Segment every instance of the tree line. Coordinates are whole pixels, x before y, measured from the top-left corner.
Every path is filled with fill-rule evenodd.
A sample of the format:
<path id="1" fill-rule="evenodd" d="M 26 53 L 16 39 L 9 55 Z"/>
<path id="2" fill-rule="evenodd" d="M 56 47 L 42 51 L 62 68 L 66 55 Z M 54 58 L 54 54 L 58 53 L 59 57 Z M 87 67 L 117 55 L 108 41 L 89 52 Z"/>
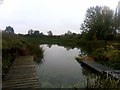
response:
<path id="1" fill-rule="evenodd" d="M 21 34 L 17 34 L 20 36 L 25 36 L 40 37 L 47 37 L 45 36 L 50 37 L 68 37 L 66 38 L 71 37 L 78 37 L 75 39 L 80 40 L 106 40 L 104 41 L 111 40 L 120 40 L 120 7 L 117 7 L 115 11 L 106 6 L 96 6 L 94 7 L 95 6 L 88 8 L 86 12 L 85 18 L 82 24 L 81 25 L 80 30 L 82 30 L 82 33 L 76 34 L 77 33 L 72 33 L 69 29 L 65 34 L 61 35 L 53 35 L 53 32 L 51 30 L 47 32 L 48 34 L 49 35 L 45 35 L 41 32 L 40 34 L 39 30 L 34 31 L 31 29 L 27 32 L 29 33 L 25 35 Z M 13 27 L 9 26 L 7 28 L 6 26 L 5 32 L 13 33 L 14 35 L 14 31 Z"/>

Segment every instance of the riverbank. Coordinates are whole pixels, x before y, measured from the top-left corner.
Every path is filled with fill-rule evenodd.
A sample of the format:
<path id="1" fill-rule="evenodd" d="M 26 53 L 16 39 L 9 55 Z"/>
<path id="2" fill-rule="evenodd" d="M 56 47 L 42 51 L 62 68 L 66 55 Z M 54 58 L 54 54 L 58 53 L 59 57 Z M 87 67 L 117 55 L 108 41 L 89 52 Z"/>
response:
<path id="1" fill-rule="evenodd" d="M 99 77 L 100 76 L 96 77 L 97 79 L 96 83 L 88 85 L 88 88 L 111 88 L 120 89 L 119 85 L 120 87 L 120 70 L 114 70 L 101 64 L 97 62 L 92 60 L 93 61 L 89 60 L 86 60 L 86 57 L 85 59 L 81 58 L 76 58 L 77 62 L 79 62 L 81 65 L 83 67 L 90 70 L 92 73 L 96 73 L 96 74 L 101 76 Z"/>
<path id="2" fill-rule="evenodd" d="M 80 35 L 76 35 L 60 36 L 50 36 L 42 35 L 44 36 L 36 35 L 26 35 L 22 36 L 22 37 L 29 42 L 31 42 L 31 40 L 34 44 L 34 41 L 40 44 L 49 44 L 50 47 L 52 44 L 56 44 L 60 46 L 63 46 L 69 48 L 74 48 L 76 47 L 81 48 L 81 49 L 83 53 L 93 57 L 96 61 L 106 66 L 116 69 L 120 69 L 120 55 L 119 57 L 120 53 L 120 42 L 118 41 L 106 41 L 105 43 L 105 40 L 82 40 L 80 37 Z"/>
<path id="3" fill-rule="evenodd" d="M 111 68 L 105 66 L 97 62 L 92 60 L 93 61 L 89 60 L 81 60 L 77 59 L 78 62 L 87 67 L 93 71 L 100 73 L 101 75 L 106 74 L 110 74 L 108 75 L 120 81 L 120 70 L 114 70 Z"/>
<path id="4" fill-rule="evenodd" d="M 8 33 L 2 32 L 2 71 L 3 79 L 4 77 L 8 71 L 10 67 L 14 61 L 16 57 L 22 56 L 33 55 L 35 59 L 39 57 L 40 58 L 44 57 L 43 56 L 43 52 L 42 48 L 39 47 L 39 44 L 35 43 L 35 42 L 33 43 L 28 41 L 24 38 L 22 38 L 14 34 L 10 34 Z"/>

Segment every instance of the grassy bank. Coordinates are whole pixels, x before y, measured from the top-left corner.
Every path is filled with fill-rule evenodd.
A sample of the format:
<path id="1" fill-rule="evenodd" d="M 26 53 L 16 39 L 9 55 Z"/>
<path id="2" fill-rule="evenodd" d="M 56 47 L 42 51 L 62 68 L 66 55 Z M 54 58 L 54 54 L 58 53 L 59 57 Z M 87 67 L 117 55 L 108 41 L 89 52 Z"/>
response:
<path id="1" fill-rule="evenodd" d="M 100 43 L 96 44 L 91 42 L 88 44 L 87 43 L 83 50 L 81 49 L 80 57 L 83 58 L 81 57 L 85 57 L 85 55 L 83 55 L 82 54 L 83 51 L 87 56 L 88 57 L 90 57 L 94 60 L 108 67 L 115 69 L 120 70 L 120 66 L 119 68 L 120 64 L 120 43 L 118 42 L 109 42 L 105 45 L 104 43 Z M 104 45 L 101 45 L 102 44 Z"/>
<path id="2" fill-rule="evenodd" d="M 40 58 L 44 57 L 43 56 L 43 53 L 42 48 L 40 48 L 38 43 L 36 42 L 28 41 L 24 38 L 22 38 L 14 34 L 10 34 L 8 33 L 2 32 L 2 72 L 3 76 L 6 74 L 9 68 L 16 57 L 20 56 L 33 55 L 35 59 L 39 57 Z"/>

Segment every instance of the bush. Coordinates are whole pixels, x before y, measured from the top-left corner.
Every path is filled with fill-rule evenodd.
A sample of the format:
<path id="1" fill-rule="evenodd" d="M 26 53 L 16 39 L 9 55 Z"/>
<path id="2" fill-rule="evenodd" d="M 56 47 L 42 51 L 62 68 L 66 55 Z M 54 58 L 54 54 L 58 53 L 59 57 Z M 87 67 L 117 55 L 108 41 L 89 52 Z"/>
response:
<path id="1" fill-rule="evenodd" d="M 107 50 L 106 52 L 104 48 L 99 48 L 94 51 L 93 50 L 92 56 L 94 59 L 94 60 L 99 62 L 109 67 L 116 69 L 120 69 L 118 66 L 120 65 L 120 50 L 116 49 L 111 45 L 107 45 Z"/>
<path id="2" fill-rule="evenodd" d="M 3 39 L 2 42 L 2 72 L 4 76 L 7 72 L 9 68 L 12 64 L 12 63 L 16 57 L 21 56 L 29 55 L 33 55 L 34 57 L 35 58 L 44 56 L 43 55 L 43 53 L 42 48 L 40 48 L 38 43 L 36 42 L 33 43 L 28 41 L 24 38 L 22 38 L 12 34 L 12 35 L 8 33 L 3 33 L 2 38 Z"/>

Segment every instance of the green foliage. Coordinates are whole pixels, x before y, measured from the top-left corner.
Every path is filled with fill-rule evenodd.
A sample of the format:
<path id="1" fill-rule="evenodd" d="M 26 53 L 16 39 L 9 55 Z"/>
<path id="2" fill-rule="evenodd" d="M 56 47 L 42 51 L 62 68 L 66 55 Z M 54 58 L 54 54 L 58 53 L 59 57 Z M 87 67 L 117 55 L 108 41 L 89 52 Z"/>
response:
<path id="1" fill-rule="evenodd" d="M 96 80 L 92 83 L 89 83 L 87 87 L 88 88 L 113 88 L 120 89 L 120 84 L 119 80 L 115 80 L 115 79 L 107 75 L 108 76 L 105 75 L 101 77 L 100 76 L 96 76 L 94 80 Z"/>
<path id="2" fill-rule="evenodd" d="M 105 40 L 110 38 L 108 37 L 114 36 L 115 33 L 113 32 L 115 32 L 113 22 L 113 11 L 108 7 L 104 6 L 104 7 L 97 6 L 95 7 L 91 7 L 87 10 L 86 15 L 86 17 L 83 24 L 81 26 L 81 30 L 83 30 L 83 34 L 84 32 L 86 36 L 85 38 L 88 40 L 98 40 L 96 39 L 101 40 Z M 84 35 L 82 36 L 84 37 Z"/>
<path id="3" fill-rule="evenodd" d="M 97 58 L 101 59 L 101 60 L 106 57 L 109 59 L 107 60 L 111 60 L 109 61 L 113 60 L 111 61 L 120 59 L 120 55 L 119 57 L 120 53 L 120 50 L 116 49 L 111 45 L 107 45 L 107 51 L 104 50 L 104 48 L 99 48 L 94 51 L 92 55 Z"/>
<path id="4" fill-rule="evenodd" d="M 40 48 L 38 43 L 34 41 L 34 42 L 26 40 L 26 38 L 20 37 L 16 35 L 8 33 L 3 32 L 2 35 L 2 40 L 3 38 L 2 43 L 2 71 L 3 75 L 6 74 L 9 68 L 16 57 L 21 56 L 29 55 L 33 55 L 36 60 L 37 57 L 41 57 L 42 59 L 43 53 L 42 48 Z"/>
<path id="5" fill-rule="evenodd" d="M 87 78 L 85 85 L 86 85 L 86 89 L 90 89 L 90 90 L 95 88 L 96 89 L 101 90 L 102 89 L 109 90 L 107 89 L 112 89 L 119 90 L 120 88 L 120 81 L 115 79 L 116 78 L 108 76 L 108 74 L 105 74 L 101 76 L 96 74 L 91 73 L 93 74 L 91 74 L 88 70 L 88 72 L 86 72 Z M 80 90 L 78 89 L 81 88 L 79 84 L 72 87 L 76 90 Z"/>
<path id="6" fill-rule="evenodd" d="M 97 7 L 92 7 L 88 8 L 88 10 L 86 12 L 86 16 L 84 21 L 81 25 L 81 30 L 83 30 L 81 36 L 81 41 L 85 41 L 85 39 L 87 43 L 85 44 L 90 50 L 92 52 L 87 54 L 90 55 L 97 61 L 98 61 L 103 64 L 113 68 L 116 69 L 120 69 L 118 66 L 120 65 L 120 52 L 119 48 L 120 46 L 118 45 L 113 45 L 113 43 L 110 43 L 108 46 L 107 43 L 108 41 L 113 40 L 111 41 L 115 40 L 119 41 L 120 39 L 120 35 L 116 30 L 120 31 L 119 30 L 119 29 L 120 24 L 119 26 L 120 17 L 119 19 L 120 14 L 119 16 L 120 10 L 118 9 L 117 8 L 114 15 L 113 9 L 112 11 L 109 7 L 104 6 L 100 7 L 102 6 L 95 6 Z M 99 42 L 99 40 L 104 40 L 105 42 L 102 47 L 95 48 L 94 46 L 96 46 L 97 44 L 94 45 L 94 44 L 95 43 L 91 44 L 92 42 L 90 40 L 97 42 Z M 91 43 L 88 42 L 90 41 Z"/>
<path id="7" fill-rule="evenodd" d="M 94 57 L 95 60 L 109 67 L 116 69 L 120 69 L 119 64 L 120 66 L 120 50 L 119 49 L 115 49 L 112 45 L 107 45 L 107 51 L 103 48 L 99 48 L 92 52 L 91 56 Z"/>

